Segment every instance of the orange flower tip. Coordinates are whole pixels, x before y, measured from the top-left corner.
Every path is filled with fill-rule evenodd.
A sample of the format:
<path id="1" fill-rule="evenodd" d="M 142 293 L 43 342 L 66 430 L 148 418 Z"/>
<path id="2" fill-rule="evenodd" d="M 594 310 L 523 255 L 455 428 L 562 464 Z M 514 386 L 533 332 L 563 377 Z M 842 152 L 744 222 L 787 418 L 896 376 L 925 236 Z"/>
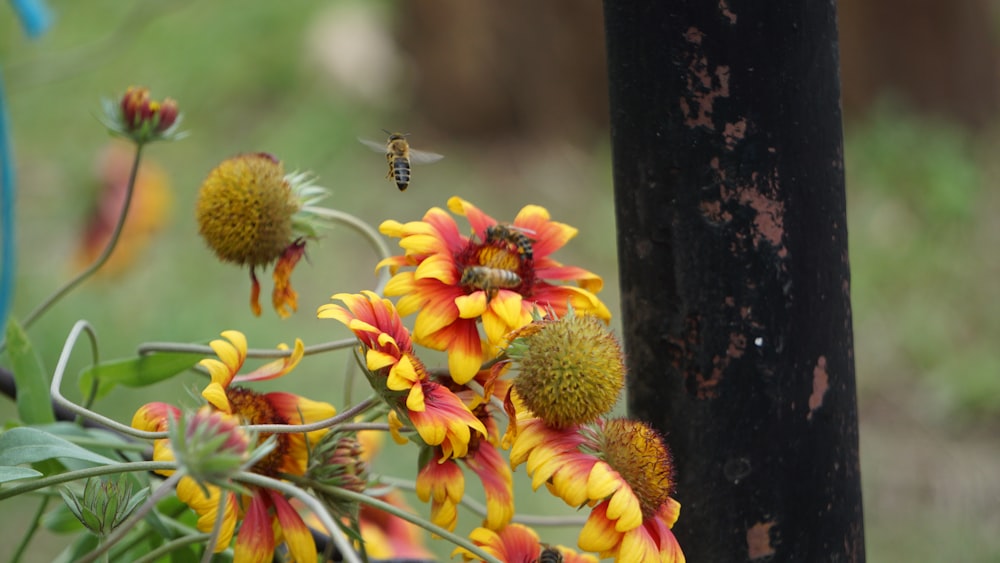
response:
<path id="1" fill-rule="evenodd" d="M 565 428 L 593 421 L 613 408 L 624 385 L 625 369 L 623 353 L 620 345 L 604 323 L 594 316 L 571 314 L 556 320 L 537 321 L 515 333 L 516 338 L 508 349 L 508 354 L 520 371 L 513 385 L 529 410 L 554 428 Z"/>

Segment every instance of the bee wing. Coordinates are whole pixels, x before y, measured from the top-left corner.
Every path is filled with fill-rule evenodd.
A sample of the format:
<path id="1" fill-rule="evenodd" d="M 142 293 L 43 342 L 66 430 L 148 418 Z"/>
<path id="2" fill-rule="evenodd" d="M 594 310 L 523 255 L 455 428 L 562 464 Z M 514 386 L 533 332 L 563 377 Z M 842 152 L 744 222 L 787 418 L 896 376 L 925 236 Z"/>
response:
<path id="1" fill-rule="evenodd" d="M 507 228 L 517 232 L 519 232 L 530 237 L 537 236 L 537 233 L 532 229 L 527 228 L 514 225 L 507 225 Z"/>
<path id="2" fill-rule="evenodd" d="M 379 142 L 358 137 L 358 141 L 372 150 L 384 154 L 387 152 L 387 147 L 385 142 Z"/>
<path id="3" fill-rule="evenodd" d="M 411 148 L 408 154 L 412 163 L 427 164 L 436 162 L 444 158 L 443 155 L 431 152 L 416 150 Z"/>

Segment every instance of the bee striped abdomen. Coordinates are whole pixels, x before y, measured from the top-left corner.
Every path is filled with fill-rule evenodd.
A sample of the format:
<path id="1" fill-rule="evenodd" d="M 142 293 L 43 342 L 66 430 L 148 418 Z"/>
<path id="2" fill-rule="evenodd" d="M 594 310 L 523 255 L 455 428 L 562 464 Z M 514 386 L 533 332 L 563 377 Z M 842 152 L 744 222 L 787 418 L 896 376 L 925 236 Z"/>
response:
<path id="1" fill-rule="evenodd" d="M 406 190 L 410 182 L 410 163 L 407 157 L 397 156 L 392 158 L 391 167 L 392 175 L 399 190 L 402 191 Z"/>

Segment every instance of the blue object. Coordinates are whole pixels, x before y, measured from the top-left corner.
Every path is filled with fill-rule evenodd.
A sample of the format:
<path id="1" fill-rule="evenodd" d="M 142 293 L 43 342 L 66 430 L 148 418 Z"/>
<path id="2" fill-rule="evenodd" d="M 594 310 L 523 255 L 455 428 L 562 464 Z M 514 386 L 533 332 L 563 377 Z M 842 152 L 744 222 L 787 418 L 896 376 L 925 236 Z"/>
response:
<path id="1" fill-rule="evenodd" d="M 14 272 L 16 263 L 14 233 L 14 191 L 15 177 L 13 157 L 11 153 L 7 114 L 2 75 L 0 73 L 0 341 L 6 332 L 6 326 L 12 298 Z"/>
<path id="2" fill-rule="evenodd" d="M 52 22 L 52 17 L 51 12 L 44 0 L 11 0 L 11 4 L 19 17 L 26 34 L 32 38 L 40 37 L 50 26 Z"/>

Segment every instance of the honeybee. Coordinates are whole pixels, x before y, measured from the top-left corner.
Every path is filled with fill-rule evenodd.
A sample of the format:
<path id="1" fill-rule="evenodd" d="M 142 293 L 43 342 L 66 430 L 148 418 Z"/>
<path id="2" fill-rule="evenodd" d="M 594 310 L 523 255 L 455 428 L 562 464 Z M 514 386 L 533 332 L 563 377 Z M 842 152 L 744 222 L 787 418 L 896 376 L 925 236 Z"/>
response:
<path id="1" fill-rule="evenodd" d="M 359 141 L 373 150 L 385 154 L 388 165 L 387 179 L 394 180 L 400 191 L 405 191 L 410 183 L 411 171 L 411 163 L 429 163 L 436 162 L 444 157 L 440 154 L 412 149 L 406 139 L 408 134 L 394 133 L 384 130 L 389 136 L 385 143 L 359 138 Z"/>
<path id="2" fill-rule="evenodd" d="M 539 557 L 536 561 L 539 563 L 563 563 L 563 554 L 557 549 L 546 545 L 542 550 Z"/>
<path id="3" fill-rule="evenodd" d="M 516 273 L 508 270 L 483 266 L 469 266 L 464 269 L 459 283 L 464 286 L 482 290 L 486 293 L 489 302 L 499 289 L 509 289 L 521 285 L 522 281 L 521 277 Z"/>
<path id="4" fill-rule="evenodd" d="M 514 245 L 527 260 L 533 260 L 533 248 L 532 244 L 533 240 L 527 236 L 528 234 L 535 235 L 534 231 L 520 227 L 498 223 L 494 225 L 487 227 L 485 231 L 485 243 L 490 243 L 500 241 L 504 241 Z"/>

